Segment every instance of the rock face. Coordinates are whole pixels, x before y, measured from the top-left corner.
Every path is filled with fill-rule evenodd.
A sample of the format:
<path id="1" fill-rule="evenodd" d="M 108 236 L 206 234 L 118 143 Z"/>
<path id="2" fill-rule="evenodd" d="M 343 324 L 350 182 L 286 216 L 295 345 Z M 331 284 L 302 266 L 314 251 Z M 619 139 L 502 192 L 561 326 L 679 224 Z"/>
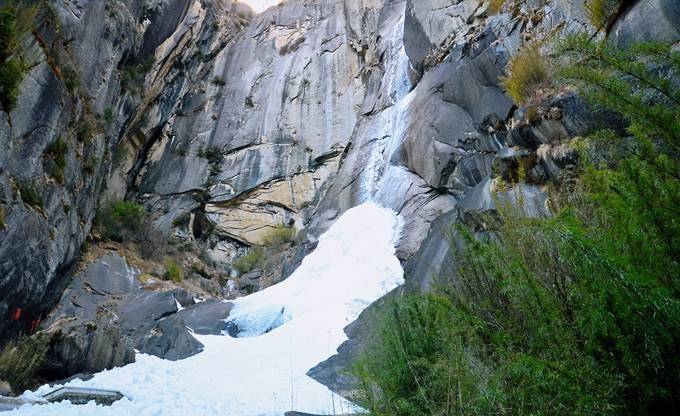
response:
<path id="1" fill-rule="evenodd" d="M 565 0 L 521 2 L 519 7 L 491 15 L 487 3 L 474 0 L 290 0 L 257 16 L 241 3 L 230 0 L 113 0 L 84 2 L 53 2 L 39 13 L 39 24 L 24 45 L 29 71 L 22 84 L 17 107 L 9 113 L 0 112 L 0 213 L 4 213 L 4 228 L 0 228 L 0 340 L 0 344 L 22 331 L 34 330 L 49 306 L 60 301 L 44 325 L 62 334 L 50 351 L 49 373 L 64 376 L 125 364 L 133 359 L 135 349 L 169 359 L 182 359 L 202 349 L 186 327 L 200 334 L 221 334 L 231 305 L 217 301 L 198 303 L 185 291 L 144 292 L 135 284 L 134 273 L 120 256 L 99 259 L 69 283 L 66 279 L 90 228 L 97 204 L 125 198 L 146 204 L 159 229 L 178 238 L 201 241 L 210 256 L 229 266 L 252 246 L 265 245 L 272 230 L 283 225 L 295 227 L 303 243 L 276 258 L 281 264 L 242 275 L 239 285 L 255 290 L 286 277 L 340 213 L 370 199 L 399 212 L 404 231 L 397 250 L 408 271 L 408 290 L 427 290 L 436 276 L 455 272 L 450 225 L 494 209 L 493 191 L 522 164 L 530 165 L 529 182 L 497 194 L 516 203 L 520 193 L 531 215 L 545 215 L 545 196 L 540 185 L 577 163 L 566 139 L 602 125 L 624 129 L 625 122 L 589 108 L 573 94 L 555 97 L 536 115 L 514 105 L 498 84 L 508 61 L 526 42 L 561 26 L 568 30 L 587 28 L 582 5 Z M 645 39 L 680 40 L 677 1 L 639 0 L 613 25 L 612 40 L 620 45 Z M 352 338 L 337 355 L 311 373 L 336 390 L 351 391 L 351 381 L 337 375 L 360 350 L 371 319 L 369 313 L 347 330 Z M 60 171 L 57 157 L 66 161 Z"/>
<path id="2" fill-rule="evenodd" d="M 0 110 L 0 208 L 4 218 L 0 233 L 0 345 L 20 332 L 34 328 L 40 318 L 59 297 L 65 285 L 64 277 L 78 256 L 81 245 L 89 232 L 97 203 L 119 142 L 131 140 L 127 131 L 150 116 L 149 103 L 153 101 L 175 105 L 171 89 L 187 80 L 172 78 L 170 69 L 181 64 L 182 53 L 189 42 L 210 41 L 200 28 L 209 28 L 214 34 L 220 30 L 221 45 L 251 17 L 250 10 L 229 0 L 215 4 L 198 0 L 161 0 L 150 2 L 131 0 L 80 2 L 51 2 L 39 5 L 34 31 L 22 43 L 28 71 L 23 80 L 17 105 L 9 114 Z M 134 136 L 141 149 L 145 141 L 133 129 Z M 166 101 L 156 99 L 163 94 L 167 96 Z"/>
<path id="3" fill-rule="evenodd" d="M 203 347 L 190 333 L 218 335 L 226 329 L 225 321 L 231 308 L 229 303 L 214 301 L 196 302 L 194 295 L 181 289 L 163 292 L 141 291 L 136 279 L 138 273 L 118 254 L 109 254 L 90 264 L 83 272 L 75 276 L 65 291 L 58 305 L 46 319 L 42 333 L 50 334 L 50 340 L 45 362 L 39 373 L 48 380 L 64 379 L 76 374 L 88 374 L 135 362 L 135 350 L 170 360 L 183 359 L 202 351 Z"/>

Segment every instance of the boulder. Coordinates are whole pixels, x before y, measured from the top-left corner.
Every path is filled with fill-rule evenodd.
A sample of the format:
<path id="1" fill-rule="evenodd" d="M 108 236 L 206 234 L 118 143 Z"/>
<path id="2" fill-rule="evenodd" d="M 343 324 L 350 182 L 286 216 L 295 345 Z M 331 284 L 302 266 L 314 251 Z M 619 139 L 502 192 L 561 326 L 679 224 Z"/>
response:
<path id="1" fill-rule="evenodd" d="M 10 397 L 15 395 L 14 394 L 10 384 L 3 380 L 0 380 L 0 396 L 6 396 Z"/>
<path id="2" fill-rule="evenodd" d="M 680 3 L 676 0 L 640 0 L 633 5 L 613 26 L 610 36 L 611 41 L 619 47 L 626 47 L 636 42 L 649 41 L 657 41 L 671 43 L 680 42 Z"/>
<path id="3" fill-rule="evenodd" d="M 195 333 L 201 335 L 222 335 L 226 328 L 226 320 L 232 308 L 232 304 L 227 302 L 214 300 L 209 300 L 197 304 L 183 310 L 178 313 L 183 319 L 184 323 L 188 327 Z"/>

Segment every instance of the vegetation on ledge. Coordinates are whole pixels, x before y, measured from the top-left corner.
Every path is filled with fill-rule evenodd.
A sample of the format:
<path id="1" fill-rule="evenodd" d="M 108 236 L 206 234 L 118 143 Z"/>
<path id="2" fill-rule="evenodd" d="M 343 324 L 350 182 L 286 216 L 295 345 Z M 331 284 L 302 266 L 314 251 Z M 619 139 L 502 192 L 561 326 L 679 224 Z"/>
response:
<path id="1" fill-rule="evenodd" d="M 624 138 L 606 130 L 575 141 L 581 156 L 577 173 L 551 185 L 552 218 L 530 218 L 516 208 L 499 204 L 498 212 L 483 219 L 488 228 L 480 234 L 463 227 L 454 231 L 465 247 L 456 253 L 458 271 L 455 276 L 442 276 L 438 287 L 430 294 L 402 298 L 386 309 L 379 332 L 354 369 L 362 384 L 363 405 L 374 415 L 673 415 L 680 402 L 680 223 L 680 159 L 680 94 L 676 84 L 660 74 L 680 74 L 680 54 L 668 46 L 649 42 L 624 51 L 575 35 L 560 43 L 560 69 L 555 80 L 579 88 L 593 103 L 621 114 L 631 122 Z"/>

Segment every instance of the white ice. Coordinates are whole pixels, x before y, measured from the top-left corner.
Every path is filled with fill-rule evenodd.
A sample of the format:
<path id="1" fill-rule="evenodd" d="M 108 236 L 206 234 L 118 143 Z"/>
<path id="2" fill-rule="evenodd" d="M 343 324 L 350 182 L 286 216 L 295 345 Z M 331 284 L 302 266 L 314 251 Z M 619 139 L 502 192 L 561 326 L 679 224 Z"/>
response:
<path id="1" fill-rule="evenodd" d="M 241 326 L 244 338 L 233 338 L 226 336 L 195 336 L 207 348 L 201 353 L 185 360 L 173 362 L 139 354 L 136 363 L 100 373 L 87 382 L 76 380 L 67 385 L 120 390 L 128 397 L 110 407 L 101 407 L 91 403 L 82 407 L 64 403 L 39 406 L 24 406 L 8 415 L 51 415 L 86 416 L 107 415 L 160 416 L 213 415 L 236 416 L 280 416 L 290 410 L 321 414 L 341 414 L 357 409 L 306 375 L 307 371 L 337 352 L 338 346 L 347 339 L 342 329 L 355 319 L 370 304 L 403 282 L 403 272 L 394 250 L 400 231 L 400 222 L 393 212 L 372 203 L 367 203 L 346 211 L 319 240 L 318 248 L 304 259 L 300 267 L 284 282 L 236 301 L 234 311 L 229 317 Z M 34 392 L 27 392 L 24 396 L 34 398 L 51 390 L 47 385 Z"/>

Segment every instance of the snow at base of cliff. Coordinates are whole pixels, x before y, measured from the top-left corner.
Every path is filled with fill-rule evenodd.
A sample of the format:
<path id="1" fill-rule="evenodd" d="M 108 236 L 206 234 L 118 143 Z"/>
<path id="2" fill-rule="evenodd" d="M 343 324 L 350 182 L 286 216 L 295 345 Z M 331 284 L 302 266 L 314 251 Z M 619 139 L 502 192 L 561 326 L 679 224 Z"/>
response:
<path id="1" fill-rule="evenodd" d="M 336 353 L 339 345 L 347 339 L 342 329 L 356 319 L 365 308 L 403 282 L 403 271 L 393 249 L 400 233 L 400 222 L 393 212 L 369 202 L 347 211 L 320 239 L 317 249 L 306 257 L 295 273 L 282 283 L 238 300 L 230 317 L 241 329 L 240 338 L 225 336 L 195 336 L 206 348 L 202 353 L 187 359 L 173 362 L 138 353 L 136 363 L 100 373 L 88 381 L 75 380 L 66 385 L 119 390 L 128 397 L 109 407 L 96 406 L 93 402 L 83 406 L 62 403 L 40 406 L 25 406 L 7 415 L 44 415 L 93 416 L 99 415 L 170 416 L 178 415 L 279 416 L 290 410 L 324 414 L 341 414 L 358 409 L 306 375 L 308 370 Z M 57 387 L 44 386 L 35 392 L 24 393 L 26 397 L 35 398 Z"/>

